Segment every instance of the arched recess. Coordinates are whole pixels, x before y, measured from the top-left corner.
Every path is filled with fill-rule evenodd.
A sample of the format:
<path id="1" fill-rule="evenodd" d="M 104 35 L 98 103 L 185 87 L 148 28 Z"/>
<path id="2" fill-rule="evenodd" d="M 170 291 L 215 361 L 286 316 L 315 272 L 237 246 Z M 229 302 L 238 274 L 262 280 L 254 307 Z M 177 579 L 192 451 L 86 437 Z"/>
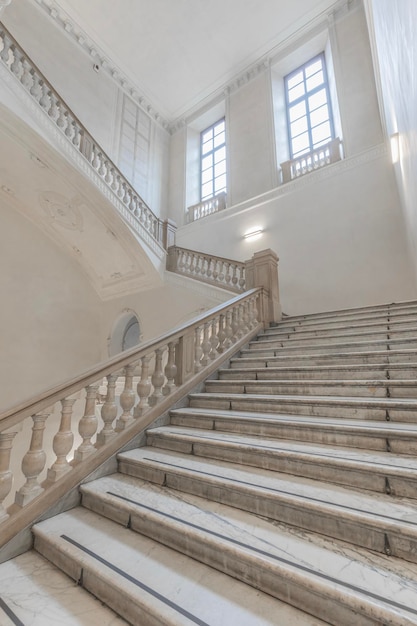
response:
<path id="1" fill-rule="evenodd" d="M 132 309 L 125 309 L 116 319 L 113 325 L 108 341 L 108 351 L 110 357 L 132 348 L 139 344 L 142 338 L 140 322 L 137 314 Z"/>

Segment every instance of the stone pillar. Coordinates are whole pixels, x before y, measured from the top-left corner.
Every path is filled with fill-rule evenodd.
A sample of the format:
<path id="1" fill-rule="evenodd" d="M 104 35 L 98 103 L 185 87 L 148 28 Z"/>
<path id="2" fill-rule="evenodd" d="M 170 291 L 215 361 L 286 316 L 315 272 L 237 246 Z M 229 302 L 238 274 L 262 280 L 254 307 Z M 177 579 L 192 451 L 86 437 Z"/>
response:
<path id="1" fill-rule="evenodd" d="M 266 293 L 262 307 L 261 318 L 265 325 L 280 321 L 282 317 L 282 313 L 279 296 L 278 267 L 278 257 L 270 248 L 262 251 L 256 252 L 250 260 L 246 261 L 246 290 L 259 287 L 263 287 Z"/>
<path id="2" fill-rule="evenodd" d="M 162 243 L 165 250 L 168 250 L 168 248 L 175 245 L 175 238 L 177 227 L 176 223 L 173 220 L 167 219 L 162 223 Z"/>

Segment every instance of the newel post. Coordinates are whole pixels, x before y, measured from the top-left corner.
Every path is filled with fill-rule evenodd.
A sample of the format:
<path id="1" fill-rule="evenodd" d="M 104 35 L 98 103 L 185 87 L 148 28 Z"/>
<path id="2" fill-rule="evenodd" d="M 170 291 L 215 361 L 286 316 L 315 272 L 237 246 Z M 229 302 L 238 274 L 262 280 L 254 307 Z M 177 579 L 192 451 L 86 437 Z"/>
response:
<path id="1" fill-rule="evenodd" d="M 175 245 L 175 240 L 177 227 L 176 223 L 172 220 L 168 218 L 162 224 L 162 244 L 165 250 L 168 250 L 170 247 Z"/>
<path id="2" fill-rule="evenodd" d="M 181 386 L 183 384 L 193 376 L 195 371 L 195 342 L 199 340 L 195 338 L 195 333 L 194 329 L 185 333 L 179 340 L 175 350 L 175 355 L 176 375 L 175 382 L 177 386 Z"/>
<path id="3" fill-rule="evenodd" d="M 264 302 L 261 304 L 263 309 L 261 319 L 267 327 L 271 323 L 280 321 L 282 316 L 279 294 L 278 267 L 278 257 L 270 248 L 262 251 L 256 252 L 250 260 L 246 261 L 245 274 L 246 272 L 246 289 L 250 289 L 259 287 L 263 287 L 265 290 Z"/>

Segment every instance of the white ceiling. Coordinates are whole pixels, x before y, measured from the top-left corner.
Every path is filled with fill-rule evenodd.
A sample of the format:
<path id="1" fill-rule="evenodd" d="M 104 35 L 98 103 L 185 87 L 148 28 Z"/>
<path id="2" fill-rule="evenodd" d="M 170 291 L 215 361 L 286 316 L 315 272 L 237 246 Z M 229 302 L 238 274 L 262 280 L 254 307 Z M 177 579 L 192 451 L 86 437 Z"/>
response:
<path id="1" fill-rule="evenodd" d="M 73 23 L 80 27 L 105 55 L 114 62 L 137 90 L 165 117 L 173 122 L 223 87 L 238 75 L 334 4 L 334 0 L 116 0 L 55 0 L 54 5 L 65 12 Z"/>

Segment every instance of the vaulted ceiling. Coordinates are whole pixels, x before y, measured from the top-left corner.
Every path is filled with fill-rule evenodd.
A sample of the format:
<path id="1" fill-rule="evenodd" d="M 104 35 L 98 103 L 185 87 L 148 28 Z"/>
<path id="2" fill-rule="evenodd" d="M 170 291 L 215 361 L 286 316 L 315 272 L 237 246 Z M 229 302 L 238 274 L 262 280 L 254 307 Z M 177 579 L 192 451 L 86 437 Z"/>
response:
<path id="1" fill-rule="evenodd" d="M 198 103 L 209 97 L 298 31 L 313 19 L 324 13 L 334 4 L 334 0 L 116 0 L 36 0 L 62 12 L 95 43 L 99 51 L 112 60 L 128 78 L 132 85 L 150 101 L 161 114 L 172 121 L 184 115 Z"/>

